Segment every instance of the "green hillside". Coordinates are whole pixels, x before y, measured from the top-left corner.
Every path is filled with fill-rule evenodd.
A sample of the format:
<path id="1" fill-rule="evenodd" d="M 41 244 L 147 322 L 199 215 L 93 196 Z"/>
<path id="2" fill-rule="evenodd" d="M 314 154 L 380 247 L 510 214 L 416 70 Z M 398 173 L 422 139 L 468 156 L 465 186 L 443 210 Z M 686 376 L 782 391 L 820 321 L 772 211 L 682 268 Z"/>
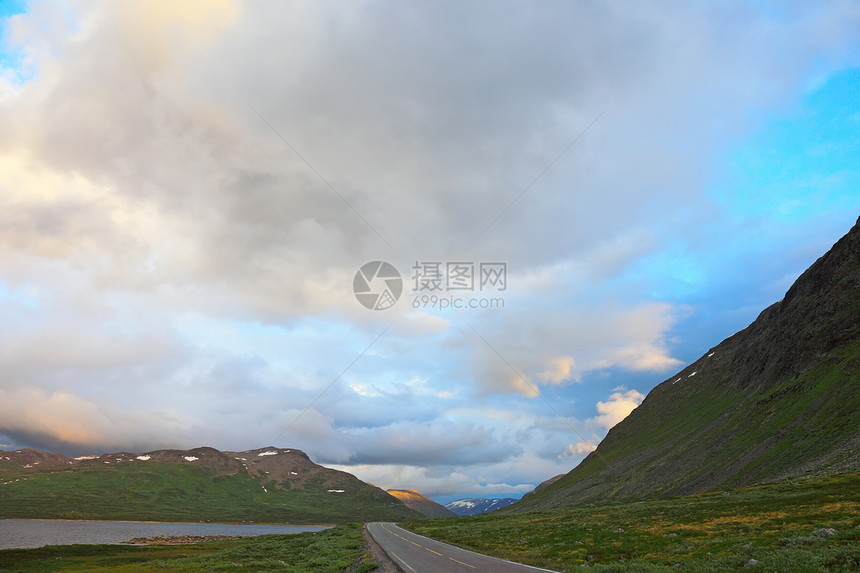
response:
<path id="1" fill-rule="evenodd" d="M 194 450 L 150 452 L 146 455 L 114 454 L 83 460 L 30 450 L 0 453 L 0 518 L 45 518 L 68 519 L 239 522 L 311 524 L 344 523 L 352 521 L 395 520 L 420 516 L 395 498 L 347 473 L 328 469 L 313 463 L 301 451 L 267 449 L 280 455 L 266 455 L 264 450 L 227 455 L 210 448 L 199 448 Z"/>
<path id="2" fill-rule="evenodd" d="M 781 480 L 791 477 L 832 474 L 860 469 L 860 220 L 856 226 L 798 279 L 782 300 L 765 310 L 752 325 L 719 344 L 697 361 L 653 389 L 639 407 L 608 433 L 595 452 L 560 480 L 503 511 L 525 511 L 566 506 L 582 502 L 690 494 Z"/>
<path id="3" fill-rule="evenodd" d="M 787 573 L 834 572 L 852 573 L 860 570 L 860 474 L 853 473 L 699 495 L 580 505 L 529 513 L 505 513 L 503 509 L 483 515 L 453 519 L 426 519 L 406 524 L 412 531 L 476 551 L 556 571 L 584 571 L 652 573 L 678 571 L 714 573 L 738 570 Z"/>

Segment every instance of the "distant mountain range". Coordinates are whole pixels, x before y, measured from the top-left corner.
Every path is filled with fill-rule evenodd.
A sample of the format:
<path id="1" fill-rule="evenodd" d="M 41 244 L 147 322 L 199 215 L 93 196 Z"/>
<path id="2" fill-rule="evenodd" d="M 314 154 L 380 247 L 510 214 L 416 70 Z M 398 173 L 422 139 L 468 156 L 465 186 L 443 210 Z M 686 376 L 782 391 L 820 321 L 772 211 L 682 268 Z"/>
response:
<path id="1" fill-rule="evenodd" d="M 0 518 L 40 518 L 122 520 L 254 522 L 308 524 L 340 523 L 371 520 L 392 521 L 422 517 L 396 498 L 348 473 L 323 467 L 311 461 L 304 452 L 294 449 L 265 448 L 240 452 L 221 452 L 212 448 L 202 447 L 189 450 L 158 450 L 140 454 L 125 452 L 95 456 L 71 457 L 29 449 L 10 452 L 0 450 Z"/>
<path id="2" fill-rule="evenodd" d="M 494 498 L 490 499 L 476 498 L 466 498 L 447 503 L 444 507 L 457 516 L 466 516 L 477 515 L 497 510 L 511 505 L 519 500 L 512 498 Z"/>
<path id="3" fill-rule="evenodd" d="M 419 492 L 415 490 L 407 489 L 390 489 L 386 491 L 391 495 L 401 500 L 408 507 L 428 517 L 454 517 L 455 514 L 442 505 L 437 503 Z"/>
<path id="4" fill-rule="evenodd" d="M 530 511 L 596 501 L 690 494 L 800 477 L 860 470 L 860 219 L 857 225 L 796 280 L 783 299 L 764 310 L 751 325 L 709 350 L 702 357 L 654 388 L 628 417 L 611 429 L 598 448 L 567 474 L 505 511 Z"/>

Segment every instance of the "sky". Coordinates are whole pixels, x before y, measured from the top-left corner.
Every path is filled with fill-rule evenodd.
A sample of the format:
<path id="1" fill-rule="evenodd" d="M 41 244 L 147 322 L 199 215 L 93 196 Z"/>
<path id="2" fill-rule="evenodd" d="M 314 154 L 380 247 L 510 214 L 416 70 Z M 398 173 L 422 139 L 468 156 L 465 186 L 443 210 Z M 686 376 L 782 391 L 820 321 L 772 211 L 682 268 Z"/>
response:
<path id="1" fill-rule="evenodd" d="M 239 1 L 0 2 L 0 449 L 31 447 L 76 455 L 206 446 L 236 451 L 271 445 L 305 450 L 315 462 L 342 469 L 384 488 L 414 488 L 443 503 L 462 497 L 518 497 L 554 475 L 569 471 L 658 384 L 749 323 L 856 222 L 860 210 L 860 6 L 855 2 L 423 2 L 240 2 Z"/>

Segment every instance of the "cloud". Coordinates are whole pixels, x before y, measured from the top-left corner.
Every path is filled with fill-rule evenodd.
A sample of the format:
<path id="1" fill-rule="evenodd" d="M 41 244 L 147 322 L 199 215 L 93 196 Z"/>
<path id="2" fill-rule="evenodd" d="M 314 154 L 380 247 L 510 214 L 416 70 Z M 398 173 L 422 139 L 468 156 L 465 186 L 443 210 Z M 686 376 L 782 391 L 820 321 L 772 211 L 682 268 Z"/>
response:
<path id="1" fill-rule="evenodd" d="M 538 376 L 539 378 L 549 383 L 553 383 L 558 384 L 571 378 L 573 370 L 575 367 L 575 361 L 570 356 L 562 356 L 549 359 L 546 370 Z"/>
<path id="2" fill-rule="evenodd" d="M 690 138 L 697 139 L 696 154 L 719 145 L 729 128 L 744 129 L 743 111 L 719 121 L 720 129 L 701 130 L 701 119 L 718 103 L 727 112 L 765 100 L 796 76 L 798 64 L 754 82 L 762 63 L 732 41 L 745 36 L 729 27 L 717 32 L 691 8 L 673 14 L 582 5 L 525 9 L 520 18 L 510 18 L 508 10 L 488 5 L 458 7 L 457 17 L 424 2 L 381 12 L 369 5 L 329 11 L 303 4 L 258 10 L 225 2 L 200 11 L 159 3 L 97 4 L 76 7 L 74 13 L 84 25 L 65 31 L 54 19 L 46 29 L 35 24 L 44 12 L 16 20 L 14 37 L 19 44 L 51 44 L 43 69 L 15 101 L 7 143 L 25 144 L 39 159 L 33 169 L 98 181 L 115 208 L 72 216 L 52 207 L 79 242 L 82 229 L 100 229 L 97 244 L 112 248 L 127 230 L 104 225 L 150 209 L 159 217 L 138 234 L 138 243 L 158 265 L 152 279 L 196 289 L 191 301 L 216 309 L 241 309 L 267 321 L 354 307 L 344 282 L 363 261 L 391 253 L 376 235 L 377 231 L 408 260 L 428 251 L 435 256 L 463 249 L 572 138 L 608 106 L 610 110 L 581 143 L 481 239 L 478 254 L 502 255 L 522 269 L 573 258 L 589 259 L 610 274 L 623 267 L 645 243 L 629 240 L 642 217 L 701 199 L 689 182 L 699 173 L 696 161 L 685 163 Z M 714 78 L 713 65 L 731 61 L 748 80 L 745 91 Z M 337 191 L 333 192 L 255 113 L 256 109 Z M 744 28 L 757 29 L 756 12 L 728 13 L 726 17 Z M 680 34 L 689 43 L 686 59 L 678 59 L 673 41 Z M 18 212 L 15 219 L 43 221 L 38 212 Z M 814 13 L 809 28 L 834 21 Z M 40 245 L 31 233 L 26 248 L 59 248 Z M 421 35 L 402 24 L 423 21 Z M 639 38 L 634 51 L 619 38 Z M 325 34 L 327 24 L 338 26 L 339 34 Z M 529 40 L 541 28 L 541 43 Z M 782 29 L 769 30 L 777 42 Z M 128 279 L 131 270 L 113 274 Z"/>
<path id="3" fill-rule="evenodd" d="M 619 391 L 613 393 L 607 401 L 601 401 L 597 402 L 596 407 L 599 415 L 593 420 L 596 425 L 606 430 L 610 429 L 629 415 L 642 401 L 646 396 L 634 389 L 627 390 L 623 389 L 618 389 Z"/>
<path id="4" fill-rule="evenodd" d="M 595 450 L 601 439 L 605 436 L 606 432 L 623 420 L 643 401 L 646 396 L 634 389 L 616 388 L 607 401 L 599 401 L 595 404 L 597 415 L 586 420 L 580 425 L 584 433 L 592 433 L 590 440 L 582 439 L 574 443 L 568 443 L 557 456 L 559 460 L 572 459 L 580 460 L 585 456 Z"/>
<path id="5" fill-rule="evenodd" d="M 699 266 L 701 252 L 720 251 L 714 260 L 734 262 L 751 233 L 720 241 L 727 215 L 714 205 L 709 187 L 716 160 L 778 110 L 789 108 L 810 80 L 840 67 L 857 51 L 858 19 L 852 2 L 780 5 L 778 19 L 766 7 L 722 5 L 567 3 L 279 3 L 73 2 L 37 3 L 4 24 L 4 47 L 20 55 L 20 70 L 0 69 L 0 372 L 4 400 L 0 428 L 18 443 L 64 448 L 123 449 L 201 445 L 241 450 L 277 439 L 326 460 L 355 464 L 374 476 L 399 474 L 435 490 L 501 491 L 541 481 L 567 464 L 558 451 L 581 455 L 586 447 L 536 397 L 538 390 L 569 418 L 598 435 L 635 407 L 642 394 L 613 388 L 680 365 L 679 327 L 697 309 L 672 294 L 673 269 L 651 263 L 683 256 L 701 277 L 688 291 L 715 279 Z M 351 289 L 354 272 L 368 260 L 392 261 L 406 276 L 416 261 L 505 261 L 509 272 L 504 309 L 466 313 L 412 308 L 412 291 L 387 315 L 358 306 Z M 769 257 L 793 237 L 781 236 L 755 257 Z"/>
<path id="6" fill-rule="evenodd" d="M 464 466 L 426 467 L 422 465 L 364 465 L 332 466 L 355 474 L 361 479 L 384 489 L 408 488 L 417 490 L 443 504 L 459 497 L 518 497 L 530 491 L 547 478 L 569 470 L 557 460 L 545 460 L 525 452 L 504 462 L 482 464 L 478 466 Z M 494 478 L 504 474 L 507 480 L 501 481 Z"/>
<path id="7" fill-rule="evenodd" d="M 530 308 L 526 314 L 508 308 L 503 316 L 494 316 L 492 324 L 481 321 L 475 321 L 473 336 L 462 335 L 464 339 L 478 345 L 471 357 L 471 365 L 478 387 L 485 392 L 517 392 L 525 396 L 535 397 L 540 384 L 562 384 L 578 381 L 583 374 L 596 370 L 618 367 L 633 371 L 663 372 L 680 364 L 679 360 L 669 355 L 667 334 L 681 313 L 671 305 L 659 303 L 645 303 L 633 309 L 621 301 L 596 308 L 583 306 L 572 300 L 569 306 L 560 301 L 562 307 L 549 310 Z"/>
<path id="8" fill-rule="evenodd" d="M 176 412 L 150 412 L 146 415 L 130 410 L 105 406 L 70 392 L 56 391 L 49 393 L 33 386 L 21 386 L 0 390 L 0 412 L 3 422 L 0 431 L 33 446 L 54 450 L 59 449 L 70 452 L 117 450 L 139 446 L 167 446 L 175 440 L 183 440 L 187 434 L 187 424 L 177 419 Z M 152 435 L 152 427 L 157 426 L 158 437 Z M 173 439 L 168 438 L 169 433 L 174 435 Z"/>
<path id="9" fill-rule="evenodd" d="M 3 408 L 4 430 L 12 433 L 24 430 L 37 435 L 43 435 L 61 443 L 78 445 L 96 443 L 102 441 L 102 433 L 88 421 L 100 416 L 96 405 L 67 392 L 55 392 L 49 395 L 40 389 L 31 387 L 18 389 L 12 392 L 1 390 Z"/>
<path id="10" fill-rule="evenodd" d="M 349 439 L 353 452 L 347 460 L 330 460 L 359 465 L 374 464 L 399 464 L 432 466 L 436 465 L 481 464 L 496 462 L 515 456 L 521 452 L 521 448 L 506 442 L 502 436 L 495 435 L 488 429 L 465 423 L 432 423 L 428 425 L 410 423 L 403 421 L 389 426 L 366 429 L 357 428 L 350 433 Z"/>
<path id="11" fill-rule="evenodd" d="M 575 444 L 568 444 L 564 450 L 559 456 L 560 459 L 577 457 L 575 458 L 580 458 L 597 449 L 597 444 L 595 443 L 584 441 L 580 441 Z"/>

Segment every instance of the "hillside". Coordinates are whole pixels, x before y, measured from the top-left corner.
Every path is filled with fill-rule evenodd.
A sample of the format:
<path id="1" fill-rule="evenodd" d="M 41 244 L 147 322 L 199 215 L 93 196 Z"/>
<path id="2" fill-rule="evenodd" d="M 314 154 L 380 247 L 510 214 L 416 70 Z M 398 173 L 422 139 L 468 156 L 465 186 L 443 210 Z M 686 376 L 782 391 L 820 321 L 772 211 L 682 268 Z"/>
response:
<path id="1" fill-rule="evenodd" d="M 118 520 L 260 522 L 302 524 L 414 518 L 420 516 L 394 497 L 346 472 L 329 469 L 312 462 L 305 453 L 294 449 L 266 448 L 241 452 L 223 452 L 204 447 L 190 450 L 161 450 L 137 454 L 128 452 L 75 458 L 28 449 L 11 452 L 0 451 L 0 518 L 45 518 Z"/>
<path id="2" fill-rule="evenodd" d="M 828 572 L 860 572 L 860 472 L 806 479 L 698 495 L 570 506 L 533 513 L 511 513 L 508 508 L 483 515 L 453 519 L 424 519 L 402 525 L 415 532 L 474 551 L 554 571 L 597 571 L 603 573 L 667 573 L 671 572 L 724 573 L 731 571 L 795 573 Z"/>
<path id="3" fill-rule="evenodd" d="M 454 517 L 455 514 L 442 505 L 437 503 L 415 490 L 410 490 L 390 489 L 386 492 L 399 499 L 408 507 L 428 517 Z"/>
<path id="4" fill-rule="evenodd" d="M 523 494 L 522 499 L 525 499 L 529 497 L 551 485 L 559 480 L 567 474 L 560 474 L 548 479 L 536 486 L 534 490 Z"/>
<path id="5" fill-rule="evenodd" d="M 832 474 L 860 469 L 860 219 L 857 225 L 797 279 L 781 301 L 765 309 L 750 326 L 725 340 L 694 362 L 653 389 L 639 407 L 609 432 L 598 448 L 567 475 L 505 511 L 520 511 L 567 506 L 575 503 L 656 496 L 671 496 L 731 488 L 801 476 Z"/>

